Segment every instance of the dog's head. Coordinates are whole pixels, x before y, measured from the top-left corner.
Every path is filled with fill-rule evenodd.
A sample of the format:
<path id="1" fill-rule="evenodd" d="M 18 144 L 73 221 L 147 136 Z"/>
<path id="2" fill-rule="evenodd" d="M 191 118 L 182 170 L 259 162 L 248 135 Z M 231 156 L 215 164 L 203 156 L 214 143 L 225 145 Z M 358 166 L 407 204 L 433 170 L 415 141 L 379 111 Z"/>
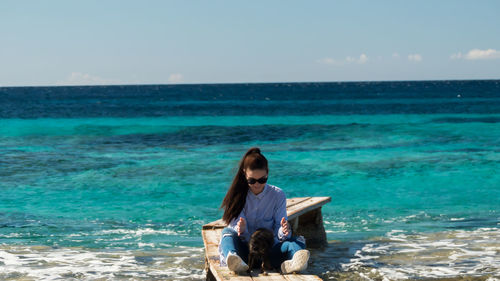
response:
<path id="1" fill-rule="evenodd" d="M 261 256 L 267 255 L 273 245 L 274 241 L 274 236 L 272 232 L 270 230 L 262 228 L 258 228 L 252 235 L 249 242 L 249 249 L 250 253 L 257 254 Z"/>

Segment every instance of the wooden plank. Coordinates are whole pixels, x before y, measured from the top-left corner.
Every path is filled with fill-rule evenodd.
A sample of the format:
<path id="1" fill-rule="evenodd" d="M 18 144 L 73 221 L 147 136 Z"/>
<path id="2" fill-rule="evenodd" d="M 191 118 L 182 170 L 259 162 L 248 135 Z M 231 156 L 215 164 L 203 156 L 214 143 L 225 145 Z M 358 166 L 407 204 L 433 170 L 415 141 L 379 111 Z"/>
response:
<path id="1" fill-rule="evenodd" d="M 285 277 L 279 273 L 275 272 L 269 272 L 268 275 L 265 275 L 259 272 L 261 270 L 255 269 L 256 270 L 252 271 L 252 277 L 253 281 L 286 281 Z M 256 274 L 255 271 L 258 271 Z"/>
<path id="2" fill-rule="evenodd" d="M 203 233 L 202 234 L 205 246 L 205 257 L 209 264 L 215 263 L 219 266 L 219 255 L 218 248 L 219 240 L 217 239 L 216 232 L 214 231 L 209 231 L 205 230 L 201 232 Z"/>
<path id="3" fill-rule="evenodd" d="M 206 250 L 206 257 L 210 263 L 215 263 L 219 264 L 219 255 L 218 248 L 216 247 L 208 247 Z"/>
<path id="4" fill-rule="evenodd" d="M 310 199 L 312 197 L 296 197 L 288 199 L 287 200 L 287 209 L 306 200 Z"/>
<path id="5" fill-rule="evenodd" d="M 289 219 L 290 220 L 303 214 L 320 207 L 331 201 L 331 197 L 314 197 L 312 198 L 295 205 L 290 208 L 287 208 L 287 212 Z"/>
<path id="6" fill-rule="evenodd" d="M 211 263 L 209 269 L 209 270 L 212 275 L 215 279 L 217 281 L 223 281 L 225 280 L 222 274 L 220 274 L 220 271 L 219 273 Z M 207 273 L 208 275 L 208 272 Z"/>
<path id="7" fill-rule="evenodd" d="M 208 245 L 205 249 L 205 253 L 206 257 L 209 261 L 216 260 L 218 261 L 219 258 L 218 245 L 212 244 L 214 245 Z"/>
<path id="8" fill-rule="evenodd" d="M 222 229 L 215 229 L 214 231 L 217 241 L 217 243 L 219 243 L 221 239 L 222 235 Z"/>
<path id="9" fill-rule="evenodd" d="M 286 274 L 288 275 L 283 275 L 286 281 L 316 281 L 323 280 L 316 275 L 302 274 Z"/>
<path id="10" fill-rule="evenodd" d="M 305 208 L 315 209 L 320 207 L 325 204 L 331 201 L 331 197 L 312 197 L 307 200 L 303 201 L 288 208 L 287 207 L 287 212 L 291 214 L 293 214 L 297 212 L 297 210 L 301 210 Z"/>
<path id="11" fill-rule="evenodd" d="M 218 245 L 220 241 L 221 231 L 220 229 L 206 229 L 201 231 L 203 236 L 205 247 L 205 252 L 206 258 L 209 264 L 209 268 L 212 274 L 217 281 L 223 281 L 227 280 L 236 281 L 250 281 L 253 279 L 249 276 L 244 276 L 238 275 L 230 270 L 226 267 L 220 267 Z"/>
<path id="12" fill-rule="evenodd" d="M 232 281 L 252 281 L 252 277 L 247 275 L 239 275 L 231 271 L 226 267 L 222 267 L 211 264 L 210 269 L 217 281 L 223 281 L 227 280 Z"/>
<path id="13" fill-rule="evenodd" d="M 205 244 L 214 244 L 218 245 L 218 244 L 220 241 L 217 234 L 215 230 L 203 230 L 202 232 Z"/>
<path id="14" fill-rule="evenodd" d="M 221 236 L 221 230 L 216 230 L 203 230 L 202 233 L 203 238 L 205 245 L 213 245 L 218 246 Z"/>
<path id="15" fill-rule="evenodd" d="M 211 229 L 220 228 L 224 228 L 226 225 L 222 219 L 220 219 L 215 221 L 214 221 L 210 223 L 204 225 L 203 228 L 204 229 Z"/>

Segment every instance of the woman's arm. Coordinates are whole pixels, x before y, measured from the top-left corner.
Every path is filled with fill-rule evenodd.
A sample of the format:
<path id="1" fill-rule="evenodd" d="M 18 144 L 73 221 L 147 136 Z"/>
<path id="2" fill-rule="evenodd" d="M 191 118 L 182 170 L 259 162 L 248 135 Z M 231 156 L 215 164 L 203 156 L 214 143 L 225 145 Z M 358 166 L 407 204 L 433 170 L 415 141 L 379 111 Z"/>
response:
<path id="1" fill-rule="evenodd" d="M 284 192 L 280 191 L 278 194 L 278 200 L 275 211 L 274 218 L 274 229 L 273 231 L 277 237 L 278 241 L 283 241 L 291 237 L 291 232 L 289 227 L 287 214 L 286 207 L 286 196 Z M 284 219 L 285 220 L 288 227 L 288 229 L 284 229 L 282 225 L 282 220 Z M 288 230 L 289 231 L 284 231 L 284 230 Z"/>
<path id="2" fill-rule="evenodd" d="M 247 220 L 243 209 L 237 218 L 233 219 L 228 226 L 233 229 L 238 233 L 238 236 L 243 237 L 245 240 L 249 241 L 250 233 L 249 235 L 247 224 Z"/>

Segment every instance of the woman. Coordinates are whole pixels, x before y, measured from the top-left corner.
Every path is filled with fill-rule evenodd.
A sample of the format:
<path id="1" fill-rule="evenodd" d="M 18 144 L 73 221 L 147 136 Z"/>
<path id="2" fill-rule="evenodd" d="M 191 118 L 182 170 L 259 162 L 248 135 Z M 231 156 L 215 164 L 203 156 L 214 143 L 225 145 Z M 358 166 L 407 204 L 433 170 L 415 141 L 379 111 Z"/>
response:
<path id="1" fill-rule="evenodd" d="M 305 240 L 301 237 L 292 237 L 290 225 L 287 220 L 286 203 L 285 193 L 278 187 L 267 184 L 269 169 L 267 160 L 261 153 L 259 148 L 250 148 L 241 159 L 237 173 L 221 205 L 224 210 L 223 219 L 228 225 L 222 232 L 222 236 L 219 247 L 221 265 L 227 265 L 229 269 L 235 272 L 243 272 L 248 270 L 248 242 L 252 233 L 259 228 L 266 228 L 273 231 L 275 241 L 271 253 L 270 259 L 273 267 L 280 268 L 284 274 L 306 270 L 309 257 L 309 251 L 305 249 Z"/>

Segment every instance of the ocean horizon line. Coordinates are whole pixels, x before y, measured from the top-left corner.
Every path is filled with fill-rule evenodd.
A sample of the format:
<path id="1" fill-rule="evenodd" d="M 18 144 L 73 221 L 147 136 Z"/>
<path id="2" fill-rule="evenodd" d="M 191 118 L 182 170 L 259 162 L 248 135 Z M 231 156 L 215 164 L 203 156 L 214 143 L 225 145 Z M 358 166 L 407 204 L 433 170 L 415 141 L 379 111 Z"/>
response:
<path id="1" fill-rule="evenodd" d="M 189 82 L 183 83 L 157 83 L 117 84 L 78 84 L 74 85 L 70 84 L 66 85 L 0 85 L 0 89 L 3 88 L 51 88 L 74 87 L 121 87 L 144 86 L 200 86 L 241 85 L 258 85 L 281 84 L 340 84 L 363 83 L 371 84 L 372 83 L 397 83 L 420 82 L 460 82 L 483 81 L 500 81 L 500 77 L 498 78 L 465 79 L 421 79 L 381 80 L 363 80 L 315 81 L 289 81 L 261 82 L 218 82 L 200 83 L 196 82 L 190 83 Z"/>

